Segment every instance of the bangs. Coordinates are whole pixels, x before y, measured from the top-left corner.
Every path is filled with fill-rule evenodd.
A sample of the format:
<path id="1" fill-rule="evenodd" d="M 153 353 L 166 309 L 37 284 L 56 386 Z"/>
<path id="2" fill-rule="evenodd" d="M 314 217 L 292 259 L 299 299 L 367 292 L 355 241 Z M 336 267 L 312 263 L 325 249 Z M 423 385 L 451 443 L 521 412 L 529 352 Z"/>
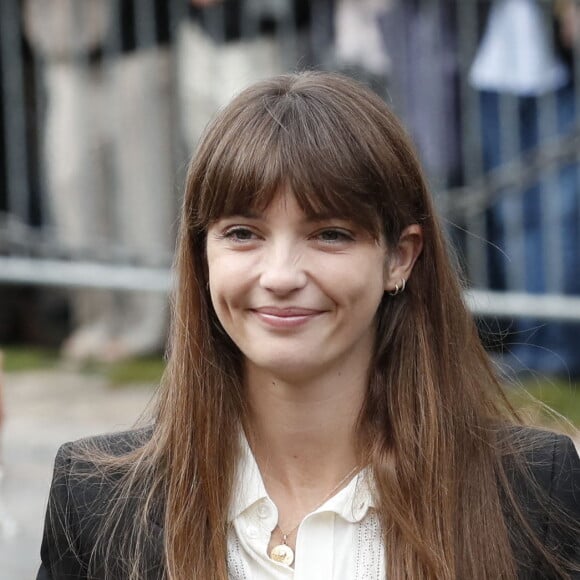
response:
<path id="1" fill-rule="evenodd" d="M 333 217 L 353 222 L 376 238 L 385 233 L 385 162 L 378 162 L 369 143 L 377 135 L 361 134 L 363 121 L 351 111 L 337 110 L 333 104 L 312 94 L 274 91 L 268 92 L 265 82 L 259 95 L 250 89 L 241 94 L 223 111 L 209 128 L 193 162 L 190 185 L 192 226 L 204 230 L 213 222 L 225 216 L 243 214 L 252 209 L 260 212 L 266 209 L 278 193 L 285 191 L 291 192 L 306 215 L 312 218 Z"/>

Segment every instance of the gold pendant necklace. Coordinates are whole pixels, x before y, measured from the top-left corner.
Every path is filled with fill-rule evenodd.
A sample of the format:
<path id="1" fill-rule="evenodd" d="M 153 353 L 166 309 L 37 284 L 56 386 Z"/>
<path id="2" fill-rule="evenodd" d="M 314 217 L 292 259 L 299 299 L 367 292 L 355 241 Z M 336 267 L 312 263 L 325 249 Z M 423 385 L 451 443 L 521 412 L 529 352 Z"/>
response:
<path id="1" fill-rule="evenodd" d="M 285 533 L 278 524 L 276 527 L 281 531 L 282 539 L 281 543 L 274 546 L 270 552 L 270 557 L 272 560 L 287 566 L 291 566 L 293 564 L 295 557 L 294 551 L 288 544 L 288 538 L 299 526 L 301 521 L 289 531 Z M 340 489 L 342 485 L 353 476 L 355 472 L 360 468 L 356 464 L 339 482 L 323 499 L 320 503 L 311 510 L 311 513 L 321 506 Z"/>
<path id="2" fill-rule="evenodd" d="M 283 534 L 282 539 L 282 543 L 277 545 L 273 547 L 270 553 L 270 558 L 275 561 L 283 564 L 287 566 L 291 566 L 294 560 L 294 552 L 291 547 L 287 543 L 288 534 Z"/>

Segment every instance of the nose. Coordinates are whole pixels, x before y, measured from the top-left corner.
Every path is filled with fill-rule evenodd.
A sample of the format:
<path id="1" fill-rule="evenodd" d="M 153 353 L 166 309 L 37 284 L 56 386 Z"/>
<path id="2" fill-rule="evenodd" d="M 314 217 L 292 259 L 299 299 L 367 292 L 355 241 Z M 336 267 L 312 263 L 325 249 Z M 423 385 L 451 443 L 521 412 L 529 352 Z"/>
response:
<path id="1" fill-rule="evenodd" d="M 260 285 L 265 289 L 273 293 L 280 295 L 285 295 L 304 287 L 307 282 L 307 276 L 302 265 L 302 261 L 301 256 L 290 247 L 279 247 L 274 247 L 264 256 L 264 260 L 260 278 Z"/>

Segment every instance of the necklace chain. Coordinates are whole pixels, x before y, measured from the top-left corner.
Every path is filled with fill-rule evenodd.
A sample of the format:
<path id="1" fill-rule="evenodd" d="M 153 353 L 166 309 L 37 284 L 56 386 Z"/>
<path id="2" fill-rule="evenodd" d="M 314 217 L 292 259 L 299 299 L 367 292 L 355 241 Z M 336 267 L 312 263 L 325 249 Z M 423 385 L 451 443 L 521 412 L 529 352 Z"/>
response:
<path id="1" fill-rule="evenodd" d="M 315 507 L 311 509 L 311 513 L 319 508 L 338 491 L 345 482 L 354 475 L 357 470 L 359 470 L 359 465 L 357 464 L 333 487 Z M 287 532 L 283 531 L 278 523 L 275 528 L 279 529 L 282 535 L 282 544 L 287 545 L 287 539 L 300 525 L 303 519 L 300 519 L 298 523 Z"/>

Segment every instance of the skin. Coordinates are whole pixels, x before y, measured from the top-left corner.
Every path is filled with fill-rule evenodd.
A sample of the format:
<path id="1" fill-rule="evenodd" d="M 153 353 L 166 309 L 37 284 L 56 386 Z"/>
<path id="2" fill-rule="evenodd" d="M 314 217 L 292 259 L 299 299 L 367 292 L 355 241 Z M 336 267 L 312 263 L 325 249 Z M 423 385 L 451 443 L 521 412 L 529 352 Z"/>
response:
<path id="1" fill-rule="evenodd" d="M 291 191 L 281 191 L 262 214 L 226 217 L 213 224 L 208 231 L 207 250 L 210 289 L 213 305 L 223 327 L 245 356 L 245 373 L 251 413 L 252 435 L 250 442 L 270 496 L 278 508 L 280 529 L 289 530 L 322 501 L 330 490 L 357 464 L 355 426 L 364 398 L 375 332 L 375 314 L 385 291 L 392 291 L 402 278 L 408 279 L 422 248 L 421 227 L 415 224 L 405 229 L 396 248 L 387 248 L 383 240 L 377 241 L 353 223 L 339 219 L 312 221 L 302 212 Z M 279 530 L 274 530 L 272 544 L 279 542 Z"/>

